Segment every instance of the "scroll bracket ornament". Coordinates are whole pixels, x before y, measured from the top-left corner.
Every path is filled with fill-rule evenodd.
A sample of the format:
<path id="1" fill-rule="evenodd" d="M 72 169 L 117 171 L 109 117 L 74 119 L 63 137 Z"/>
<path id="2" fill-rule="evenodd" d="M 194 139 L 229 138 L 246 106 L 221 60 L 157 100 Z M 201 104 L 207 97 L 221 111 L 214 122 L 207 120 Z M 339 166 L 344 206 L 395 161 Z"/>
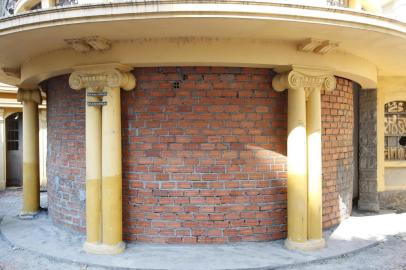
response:
<path id="1" fill-rule="evenodd" d="M 287 89 L 292 90 L 301 90 L 305 91 L 306 96 L 306 100 L 315 89 L 327 91 L 333 91 L 336 87 L 336 79 L 331 71 L 306 67 L 293 66 L 291 71 L 281 73 L 275 76 L 272 81 L 272 86 L 276 91 L 281 92 Z"/>

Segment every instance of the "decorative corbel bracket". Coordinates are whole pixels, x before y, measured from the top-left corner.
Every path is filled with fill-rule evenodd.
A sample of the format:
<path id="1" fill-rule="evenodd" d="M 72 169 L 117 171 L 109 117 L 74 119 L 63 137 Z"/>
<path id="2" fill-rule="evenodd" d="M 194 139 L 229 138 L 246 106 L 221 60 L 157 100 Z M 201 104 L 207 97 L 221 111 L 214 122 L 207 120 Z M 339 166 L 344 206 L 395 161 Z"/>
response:
<path id="1" fill-rule="evenodd" d="M 333 42 L 329 40 L 322 40 L 310 38 L 305 40 L 300 43 L 299 44 L 297 49 L 300 51 L 305 52 L 311 52 L 324 55 L 330 52 L 335 49 L 339 46 L 339 42 Z"/>
<path id="2" fill-rule="evenodd" d="M 110 49 L 111 47 L 111 41 L 108 40 L 104 38 L 96 36 L 91 36 L 93 37 L 88 37 L 73 39 L 66 39 L 65 42 L 71 47 L 75 50 L 82 53 L 86 53 L 92 51 L 105 51 Z"/>
<path id="3" fill-rule="evenodd" d="M 20 83 L 21 77 L 21 73 L 19 68 L 12 68 L 2 67 L 4 68 L 0 68 L 0 78 L 3 83 L 5 83 L 13 85 L 17 85 Z"/>
<path id="4" fill-rule="evenodd" d="M 300 90 L 304 90 L 306 94 L 306 100 L 314 89 L 317 89 L 327 91 L 333 91 L 336 87 L 336 79 L 331 71 L 321 69 L 317 69 L 310 67 L 292 66 L 292 70 L 287 72 L 281 73 L 275 76 L 272 81 L 272 85 L 275 90 L 279 92 L 289 89 Z"/>

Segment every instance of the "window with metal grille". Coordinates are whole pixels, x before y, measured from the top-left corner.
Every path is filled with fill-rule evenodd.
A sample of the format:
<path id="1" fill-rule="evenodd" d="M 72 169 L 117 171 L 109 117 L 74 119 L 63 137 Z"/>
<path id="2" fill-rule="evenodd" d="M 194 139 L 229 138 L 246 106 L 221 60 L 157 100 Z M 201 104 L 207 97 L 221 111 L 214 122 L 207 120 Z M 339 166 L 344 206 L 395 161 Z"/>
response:
<path id="1" fill-rule="evenodd" d="M 385 104 L 385 160 L 406 160 L 406 101 L 395 101 Z"/>
<path id="2" fill-rule="evenodd" d="M 9 117 L 6 122 L 7 138 L 7 150 L 19 150 L 19 119 L 20 115 L 18 114 L 14 114 Z"/>

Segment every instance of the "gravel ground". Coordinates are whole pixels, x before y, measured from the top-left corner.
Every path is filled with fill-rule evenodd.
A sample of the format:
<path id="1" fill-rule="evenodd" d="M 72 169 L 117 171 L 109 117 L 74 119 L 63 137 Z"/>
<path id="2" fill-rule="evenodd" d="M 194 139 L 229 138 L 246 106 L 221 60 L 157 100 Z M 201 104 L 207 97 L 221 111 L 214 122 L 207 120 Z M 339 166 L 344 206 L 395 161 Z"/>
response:
<path id="1" fill-rule="evenodd" d="M 306 270 L 322 270 L 326 269 L 343 270 L 349 269 L 354 270 L 402 270 L 406 269 L 406 235 L 397 235 L 387 239 L 386 241 L 380 243 L 375 246 L 356 253 L 341 257 L 342 258 L 332 259 L 317 263 L 312 263 L 305 265 L 294 267 L 284 268 L 291 270 L 303 269 Z"/>
<path id="2" fill-rule="evenodd" d="M 80 270 L 84 269 L 93 270 L 101 270 L 102 268 L 87 267 L 86 265 L 80 265 L 73 263 L 67 263 L 55 260 L 55 259 L 45 257 L 35 253 L 15 247 L 5 240 L 1 234 L 0 236 L 0 270 L 20 270 L 24 269 L 37 270 Z M 21 189 L 12 189 L 4 192 L 0 192 L 0 220 L 4 215 L 17 216 L 21 208 L 21 197 L 22 199 Z M 41 193 L 41 206 L 45 208 L 47 203 L 46 198 L 46 193 Z"/>
<path id="3" fill-rule="evenodd" d="M 302 269 L 315 270 L 330 269 L 339 270 L 350 269 L 354 270 L 359 269 L 371 269 L 406 270 L 406 234 L 404 235 L 396 235 L 374 246 L 343 257 L 292 267 L 282 268 L 291 270 Z M 84 269 L 93 270 L 100 270 L 106 268 L 99 268 L 82 265 L 77 264 L 73 262 L 64 262 L 42 256 L 36 253 L 14 247 L 0 235 L 0 270 L 19 270 L 23 269 L 42 270 L 80 270 Z M 21 190 L 15 189 L 0 192 L 0 220 L 4 215 L 16 216 L 21 208 Z M 41 205 L 46 207 L 46 193 L 41 193 Z"/>

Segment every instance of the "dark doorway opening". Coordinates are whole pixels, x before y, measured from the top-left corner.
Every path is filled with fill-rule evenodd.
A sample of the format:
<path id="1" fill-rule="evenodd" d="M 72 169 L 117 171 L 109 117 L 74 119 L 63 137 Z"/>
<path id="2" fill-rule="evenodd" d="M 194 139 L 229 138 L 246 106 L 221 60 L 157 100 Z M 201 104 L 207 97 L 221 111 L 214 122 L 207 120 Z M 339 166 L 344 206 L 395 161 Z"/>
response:
<path id="1" fill-rule="evenodd" d="M 6 118 L 6 184 L 8 187 L 13 186 L 22 186 L 22 129 L 22 113 L 18 112 L 11 115 Z"/>

